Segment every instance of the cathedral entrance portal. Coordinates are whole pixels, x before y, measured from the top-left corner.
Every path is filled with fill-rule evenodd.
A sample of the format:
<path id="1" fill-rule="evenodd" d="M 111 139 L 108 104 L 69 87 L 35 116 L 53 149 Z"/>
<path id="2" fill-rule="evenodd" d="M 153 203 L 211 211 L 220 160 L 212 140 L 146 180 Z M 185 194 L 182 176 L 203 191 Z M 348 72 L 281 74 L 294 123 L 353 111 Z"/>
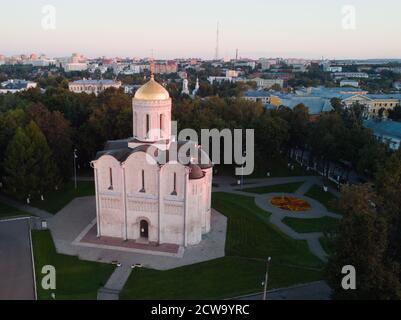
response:
<path id="1" fill-rule="evenodd" d="M 148 222 L 145 220 L 141 220 L 140 223 L 140 237 L 143 238 L 148 239 Z"/>

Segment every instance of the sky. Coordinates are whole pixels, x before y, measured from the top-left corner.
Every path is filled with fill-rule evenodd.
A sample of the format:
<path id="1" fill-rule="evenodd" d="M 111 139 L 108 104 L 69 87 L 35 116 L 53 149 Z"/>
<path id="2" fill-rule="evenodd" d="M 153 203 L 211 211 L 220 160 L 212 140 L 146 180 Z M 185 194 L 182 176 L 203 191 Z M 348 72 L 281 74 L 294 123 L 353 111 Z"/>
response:
<path id="1" fill-rule="evenodd" d="M 256 58 L 261 57 L 307 58 L 318 59 L 323 57 L 331 59 L 380 58 L 401 58 L 401 20 L 399 16 L 401 9 L 401 1 L 397 0 L 244 0 L 142 0 L 13 0 L 2 3 L 0 14 L 0 54 L 8 55 L 26 53 L 44 53 L 52 57 L 67 56 L 76 51 L 90 57 L 104 56 L 169 58 L 188 57 L 213 58 L 215 54 L 217 22 L 220 26 L 219 57 L 233 58 L 238 47 L 240 57 Z M 343 6 L 353 6 L 355 14 L 352 20 L 352 11 Z M 49 4 L 56 11 L 47 10 Z"/>

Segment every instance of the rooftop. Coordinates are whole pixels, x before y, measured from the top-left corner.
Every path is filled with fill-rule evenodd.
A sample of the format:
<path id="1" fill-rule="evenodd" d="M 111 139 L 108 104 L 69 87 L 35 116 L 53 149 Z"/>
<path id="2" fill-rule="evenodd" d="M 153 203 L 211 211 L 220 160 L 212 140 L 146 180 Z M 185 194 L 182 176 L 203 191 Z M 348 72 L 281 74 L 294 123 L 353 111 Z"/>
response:
<path id="1" fill-rule="evenodd" d="M 399 139 L 401 139 L 401 122 L 392 121 L 388 120 L 387 121 L 371 120 L 366 120 L 363 124 L 365 127 L 373 130 L 375 134 L 378 134 L 382 136 L 387 136 Z"/>

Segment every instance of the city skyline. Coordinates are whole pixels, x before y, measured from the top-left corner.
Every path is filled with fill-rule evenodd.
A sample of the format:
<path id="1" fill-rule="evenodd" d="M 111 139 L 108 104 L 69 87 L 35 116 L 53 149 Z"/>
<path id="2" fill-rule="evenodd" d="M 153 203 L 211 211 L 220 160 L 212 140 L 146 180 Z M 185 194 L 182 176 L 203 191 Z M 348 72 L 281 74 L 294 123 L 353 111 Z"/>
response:
<path id="1" fill-rule="evenodd" d="M 168 58 L 183 57 L 213 58 L 215 53 L 217 22 L 220 26 L 220 58 L 233 58 L 238 47 L 240 57 L 256 58 L 261 57 L 273 57 L 319 59 L 323 57 L 330 59 L 358 59 L 379 58 L 388 59 L 401 57 L 401 43 L 394 41 L 397 32 L 401 31 L 401 23 L 397 17 L 401 4 L 386 0 L 380 2 L 356 0 L 326 4 L 323 8 L 317 0 L 310 0 L 302 3 L 292 0 L 284 0 L 279 3 L 251 0 L 244 5 L 237 1 L 219 1 L 218 3 L 207 0 L 200 4 L 193 2 L 185 4 L 177 0 L 127 3 L 121 0 L 116 0 L 112 7 L 107 1 L 101 0 L 96 2 L 96 10 L 89 1 L 84 3 L 73 0 L 67 2 L 55 1 L 36 1 L 32 3 L 25 0 L 17 0 L 3 6 L 7 14 L 0 22 L 1 37 L 0 54 L 11 55 L 30 52 L 45 53 L 50 56 L 64 56 L 74 52 L 79 52 L 89 57 L 107 56 Z M 350 5 L 355 7 L 355 29 L 347 29 L 343 26 L 345 14 L 343 8 Z M 43 22 L 49 12 L 46 8 L 50 4 L 55 10 L 54 29 L 43 28 Z"/>

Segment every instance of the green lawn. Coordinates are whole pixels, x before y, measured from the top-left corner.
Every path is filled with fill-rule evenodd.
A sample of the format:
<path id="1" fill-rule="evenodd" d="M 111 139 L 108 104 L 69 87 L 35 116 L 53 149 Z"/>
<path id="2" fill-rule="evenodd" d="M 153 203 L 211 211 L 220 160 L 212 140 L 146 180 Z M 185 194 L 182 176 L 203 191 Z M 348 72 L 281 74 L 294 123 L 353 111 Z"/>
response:
<path id="1" fill-rule="evenodd" d="M 297 241 L 290 238 L 268 223 L 268 214 L 257 207 L 254 202 L 255 198 L 224 193 L 213 193 L 213 207 L 228 217 L 228 226 L 225 251 L 227 256 L 219 259 L 166 271 L 160 271 L 145 269 L 135 270 L 131 275 L 122 293 L 121 297 L 125 299 L 209 299 L 226 298 L 261 291 L 265 268 L 265 261 L 268 256 L 272 256 L 272 260 L 269 289 L 283 287 L 322 279 L 322 272 L 323 264 L 318 258 L 311 254 L 305 241 Z"/>
<path id="2" fill-rule="evenodd" d="M 273 159 L 258 161 L 255 164 L 255 169 L 253 173 L 250 177 L 255 178 L 267 178 L 267 172 L 270 172 L 270 177 L 284 177 L 299 176 L 303 176 L 316 175 L 316 173 L 309 171 L 304 170 L 298 163 L 291 161 L 294 166 L 294 170 L 288 169 L 288 160 L 280 158 L 275 158 Z"/>
<path id="3" fill-rule="evenodd" d="M 270 172 L 270 177 L 282 177 L 305 176 L 316 175 L 316 173 L 312 171 L 307 171 L 302 168 L 299 164 L 295 162 L 291 162 L 294 166 L 294 170 L 288 169 L 288 161 L 284 158 L 265 159 L 264 160 L 262 156 L 258 161 L 257 156 L 255 159 L 254 170 L 252 174 L 248 176 L 245 176 L 245 182 L 247 178 L 267 178 L 267 172 Z M 239 167 L 233 164 L 234 165 L 217 165 L 213 168 L 217 169 L 217 175 L 222 176 L 236 176 L 235 172 L 235 168 Z"/>
<path id="4" fill-rule="evenodd" d="M 230 257 L 225 257 L 219 259 L 166 271 L 161 271 L 145 269 L 135 269 L 128 280 L 120 298 L 121 299 L 220 299 L 260 292 L 264 289 L 261 284 L 264 279 L 266 265 L 263 261 Z M 303 283 L 320 280 L 322 279 L 321 272 L 317 271 L 293 267 L 283 266 L 272 264 L 269 271 L 269 289 L 288 286 L 298 283 Z"/>
<path id="5" fill-rule="evenodd" d="M 246 192 L 258 194 L 275 193 L 293 193 L 301 187 L 304 183 L 305 182 L 295 182 L 297 183 L 280 184 L 276 185 L 266 186 L 251 188 L 247 188 L 240 190 L 239 188 L 238 190 Z"/>
<path id="6" fill-rule="evenodd" d="M 334 240 L 326 236 L 324 236 L 320 238 L 319 241 L 322 247 L 325 251 L 327 253 L 330 255 L 334 252 Z"/>
<path id="7" fill-rule="evenodd" d="M 30 214 L 19 210 L 2 203 L 0 203 L 0 219 L 11 217 L 22 216 L 30 216 Z"/>
<path id="8" fill-rule="evenodd" d="M 334 218 L 329 217 L 325 217 L 313 219 L 309 219 L 291 218 L 287 217 L 282 220 L 286 224 L 297 232 L 302 233 L 307 233 L 322 232 L 331 231 L 335 230 L 338 225 L 339 220 Z"/>
<path id="9" fill-rule="evenodd" d="M 78 181 L 77 189 L 74 188 L 74 182 L 70 181 L 64 185 L 61 189 L 49 193 L 45 195 L 45 201 L 37 200 L 31 202 L 32 206 L 45 210 L 51 213 L 56 213 L 64 207 L 71 201 L 75 198 L 80 197 L 95 195 L 95 189 L 93 181 Z"/>
<path id="10" fill-rule="evenodd" d="M 331 193 L 329 192 L 324 192 L 324 191 L 322 187 L 317 185 L 313 185 L 308 191 L 305 195 L 306 196 L 316 200 L 323 204 L 329 211 L 337 213 L 340 213 L 336 205 L 337 197 Z"/>
<path id="11" fill-rule="evenodd" d="M 57 299 L 68 300 L 81 300 L 96 299 L 98 289 L 103 286 L 115 268 L 111 265 L 94 262 L 81 261 L 77 257 L 58 254 L 55 249 L 51 235 L 49 231 L 32 231 L 32 238 L 38 296 L 41 300 L 51 299 L 51 293 L 54 292 Z M 41 281 L 42 277 L 41 270 L 44 265 L 51 265 L 55 267 L 56 271 L 56 290 L 52 291 L 42 290 Z"/>

